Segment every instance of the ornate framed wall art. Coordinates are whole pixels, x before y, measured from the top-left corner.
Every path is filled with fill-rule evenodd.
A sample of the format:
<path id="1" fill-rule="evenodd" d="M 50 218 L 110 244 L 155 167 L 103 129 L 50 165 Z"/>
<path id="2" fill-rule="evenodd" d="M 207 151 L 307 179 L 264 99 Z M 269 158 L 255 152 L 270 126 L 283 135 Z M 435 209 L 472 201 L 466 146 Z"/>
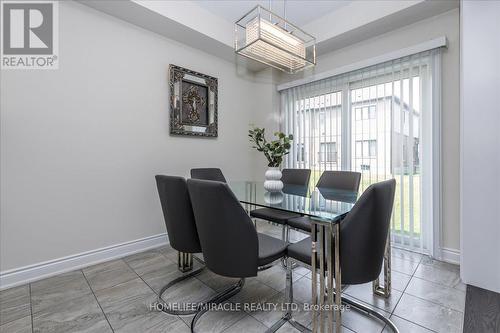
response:
<path id="1" fill-rule="evenodd" d="M 218 137 L 218 79 L 213 77 L 174 65 L 169 65 L 169 72 L 170 100 L 170 135 L 186 135 L 191 136 L 214 137 Z"/>

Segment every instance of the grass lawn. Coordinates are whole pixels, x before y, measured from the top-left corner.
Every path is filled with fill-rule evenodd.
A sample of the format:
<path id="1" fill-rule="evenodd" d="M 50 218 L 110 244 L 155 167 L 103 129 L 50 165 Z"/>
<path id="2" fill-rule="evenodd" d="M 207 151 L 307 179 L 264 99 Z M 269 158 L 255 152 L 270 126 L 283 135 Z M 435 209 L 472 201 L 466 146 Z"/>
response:
<path id="1" fill-rule="evenodd" d="M 418 174 L 412 176 L 413 188 L 412 190 L 413 194 L 413 211 L 410 213 L 410 175 L 396 175 L 392 176 L 396 179 L 396 189 L 393 213 L 392 230 L 397 232 L 410 233 L 410 217 L 413 216 L 413 231 L 415 236 L 419 236 L 421 229 L 421 219 L 420 215 L 421 211 L 420 200 L 421 202 L 420 191 L 420 175 Z M 371 175 L 371 180 L 369 174 L 363 174 L 360 189 L 361 192 L 365 190 L 370 184 L 390 178 L 390 176 L 379 175 L 377 180 L 377 175 Z M 311 174 L 311 186 L 314 187 L 322 172 L 318 170 L 313 170 Z"/>

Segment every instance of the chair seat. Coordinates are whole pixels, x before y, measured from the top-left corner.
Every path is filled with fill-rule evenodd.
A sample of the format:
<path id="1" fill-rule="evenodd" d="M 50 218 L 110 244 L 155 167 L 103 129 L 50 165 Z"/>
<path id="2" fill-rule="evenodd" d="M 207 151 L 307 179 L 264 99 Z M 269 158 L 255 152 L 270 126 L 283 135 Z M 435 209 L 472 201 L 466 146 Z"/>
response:
<path id="1" fill-rule="evenodd" d="M 287 251 L 287 255 L 292 258 L 302 262 L 308 265 L 311 265 L 312 243 L 311 237 L 308 237 L 300 241 L 289 245 L 288 244 Z M 317 262 L 319 262 L 319 255 L 317 252 Z M 325 254 L 325 265 L 326 263 L 326 252 Z"/>
<path id="2" fill-rule="evenodd" d="M 311 265 L 312 242 L 311 237 L 310 236 L 300 241 L 289 245 L 288 246 L 287 251 L 287 255 L 292 258 L 300 261 L 308 265 Z"/>
<path id="3" fill-rule="evenodd" d="M 270 208 L 261 208 L 250 211 L 250 216 L 256 218 L 257 218 L 277 223 L 282 224 L 286 224 L 288 219 L 295 218 L 301 216 L 298 214 L 292 213 Z"/>
<path id="4" fill-rule="evenodd" d="M 287 246 L 285 242 L 276 238 L 260 233 L 258 233 L 259 252 L 258 259 L 258 265 L 263 266 L 268 264 L 284 256 L 286 252 Z"/>
<path id="5" fill-rule="evenodd" d="M 288 226 L 301 230 L 308 232 L 311 232 L 311 221 L 310 217 L 306 216 L 302 216 L 300 217 L 292 218 L 287 221 Z"/>

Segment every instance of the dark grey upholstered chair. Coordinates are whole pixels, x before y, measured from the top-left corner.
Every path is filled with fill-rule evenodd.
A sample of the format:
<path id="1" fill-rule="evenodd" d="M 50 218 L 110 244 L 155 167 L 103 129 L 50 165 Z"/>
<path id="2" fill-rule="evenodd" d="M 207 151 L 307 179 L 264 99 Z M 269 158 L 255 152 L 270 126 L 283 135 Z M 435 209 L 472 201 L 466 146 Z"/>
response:
<path id="1" fill-rule="evenodd" d="M 156 175 L 156 180 L 157 186 L 168 236 L 171 247 L 180 252 L 191 253 L 201 253 L 201 247 L 197 232 L 193 213 L 188 191 L 186 180 L 182 177 Z"/>
<path id="2" fill-rule="evenodd" d="M 195 168 L 190 170 L 190 174 L 191 172 L 191 178 L 196 179 L 200 179 L 216 181 L 227 183 L 227 182 L 220 168 Z"/>
<path id="3" fill-rule="evenodd" d="M 374 184 L 368 187 L 342 222 L 340 226 L 340 243 L 342 282 L 346 284 L 360 284 L 369 282 L 374 280 L 379 276 L 382 265 L 393 205 L 395 189 L 395 180 L 392 179 Z M 289 256 L 309 265 L 311 261 L 311 238 L 309 237 L 299 242 L 289 245 L 287 252 Z"/>
<path id="4" fill-rule="evenodd" d="M 358 191 L 361 178 L 361 173 L 357 172 L 349 171 L 324 171 L 321 176 L 316 185 L 316 187 L 321 188 L 331 188 L 339 190 L 352 191 Z"/>
<path id="5" fill-rule="evenodd" d="M 341 223 L 340 228 L 340 264 L 342 275 L 342 284 L 361 284 L 373 281 L 380 275 L 383 262 L 393 206 L 396 181 L 392 179 L 369 186 L 356 203 Z M 292 263 L 296 260 L 300 264 L 311 267 L 311 238 L 309 237 L 303 240 L 288 246 L 287 252 L 288 258 Z M 363 306 L 351 300 L 342 298 L 343 301 L 361 310 L 367 312 L 388 323 L 394 330 L 395 326 L 380 314 L 374 312 L 374 310 Z M 291 279 L 286 288 L 291 288 L 292 270 L 287 268 L 287 278 Z M 292 303 L 292 293 L 286 301 Z M 292 266 L 288 262 L 287 267 Z"/>
<path id="6" fill-rule="evenodd" d="M 198 236 L 186 181 L 183 177 L 156 175 L 156 182 L 168 236 L 171 247 L 179 252 L 179 265 L 181 261 L 181 253 L 189 258 L 190 263 L 186 263 L 192 267 L 192 254 L 197 253 L 201 253 L 201 245 Z M 170 282 L 159 291 L 158 302 L 162 303 L 161 297 L 166 290 L 181 281 L 200 273 L 204 267 L 202 267 Z M 192 314 L 197 311 L 188 311 L 172 310 L 165 306 L 161 306 L 162 311 L 172 314 Z"/>
<path id="7" fill-rule="evenodd" d="M 345 171 L 324 171 L 321 176 L 316 186 L 321 192 L 321 189 L 332 189 L 336 190 L 353 192 L 357 192 L 359 188 L 361 176 L 361 173 L 357 172 Z M 303 231 L 310 232 L 311 230 L 311 223 L 310 218 L 305 216 L 300 217 L 292 218 L 287 221 L 288 226 L 292 228 L 298 229 Z"/>
<path id="8" fill-rule="evenodd" d="M 284 184 L 295 185 L 306 186 L 310 183 L 309 182 L 311 171 L 310 169 L 294 169 L 286 168 L 282 170 L 282 177 L 281 179 Z"/>
<path id="9" fill-rule="evenodd" d="M 205 267 L 204 265 L 192 271 L 192 254 L 201 253 L 202 249 L 197 230 L 186 180 L 181 177 L 157 175 L 156 180 L 159 195 L 169 240 L 171 247 L 179 252 L 179 269 L 184 272 L 191 270 L 191 271 L 171 281 L 161 288 L 158 297 L 157 309 L 170 314 L 182 315 L 195 314 L 199 310 L 174 310 L 169 307 L 163 302 L 162 297 L 166 290 L 178 283 L 186 279 L 194 276 L 200 273 Z M 219 293 L 213 299 L 224 299 L 225 293 Z M 203 264 L 203 261 L 195 257 L 199 261 Z"/>
<path id="10" fill-rule="evenodd" d="M 215 273 L 227 277 L 240 278 L 240 290 L 243 285 L 244 278 L 256 276 L 258 271 L 271 267 L 272 263 L 286 255 L 286 245 L 283 241 L 257 232 L 251 220 L 227 184 L 213 181 L 188 179 L 188 187 L 205 263 L 208 268 Z M 193 319 L 192 330 L 198 319 L 205 311 L 201 310 Z"/>
<path id="11" fill-rule="evenodd" d="M 288 220 L 292 218 L 300 217 L 300 214 L 296 214 L 277 210 L 268 208 L 260 208 L 251 211 L 250 216 L 261 219 L 284 225 L 283 226 L 283 240 L 287 240 L 286 231 L 287 231 L 286 226 Z M 311 171 L 310 169 L 282 169 L 282 181 L 286 188 L 286 185 L 292 185 L 307 186 L 309 182 Z"/>

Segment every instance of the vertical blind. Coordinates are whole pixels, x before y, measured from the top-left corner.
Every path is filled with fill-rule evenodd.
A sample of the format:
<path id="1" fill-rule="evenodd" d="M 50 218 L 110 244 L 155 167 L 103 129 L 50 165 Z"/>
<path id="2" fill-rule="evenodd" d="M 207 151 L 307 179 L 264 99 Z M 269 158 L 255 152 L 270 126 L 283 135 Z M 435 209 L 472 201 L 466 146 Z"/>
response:
<path id="1" fill-rule="evenodd" d="M 350 170 L 362 172 L 360 191 L 364 191 L 370 184 L 395 177 L 397 184 L 391 227 L 392 242 L 397 246 L 433 255 L 433 220 L 440 217 L 435 212 L 437 165 L 436 150 L 439 143 L 438 132 L 432 129 L 439 125 L 438 94 L 440 48 L 402 58 L 281 91 L 281 130 L 294 135 L 293 147 L 285 162 L 286 167 L 311 169 L 311 186 L 315 185 L 324 170 Z"/>

